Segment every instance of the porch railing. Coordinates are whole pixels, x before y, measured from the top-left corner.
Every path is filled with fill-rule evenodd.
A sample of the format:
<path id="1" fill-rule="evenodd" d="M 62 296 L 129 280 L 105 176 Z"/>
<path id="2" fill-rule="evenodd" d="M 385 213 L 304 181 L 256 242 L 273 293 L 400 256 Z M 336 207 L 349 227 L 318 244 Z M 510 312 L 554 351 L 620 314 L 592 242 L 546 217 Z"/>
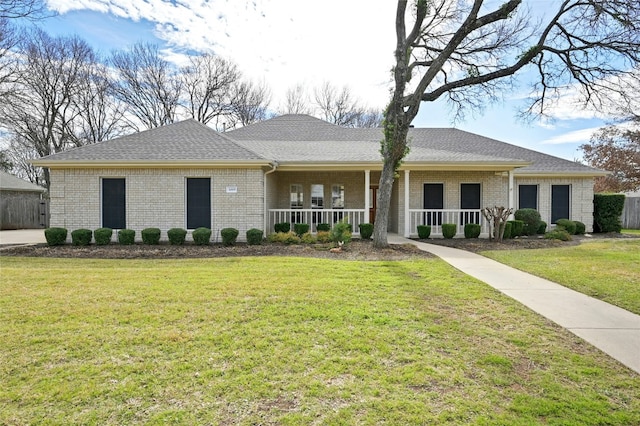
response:
<path id="1" fill-rule="evenodd" d="M 456 236 L 464 236 L 464 226 L 469 223 L 481 224 L 481 235 L 489 235 L 489 226 L 485 218 L 483 217 L 480 209 L 475 210 L 459 209 L 437 210 L 409 209 L 410 228 L 409 229 L 411 236 L 417 235 L 417 225 L 431 225 L 431 235 L 442 236 L 442 223 L 452 223 L 457 225 L 457 229 Z"/>
<path id="2" fill-rule="evenodd" d="M 310 225 L 310 231 L 313 233 L 317 232 L 316 226 L 320 223 L 326 223 L 333 227 L 336 223 L 344 220 L 351 225 L 353 235 L 359 235 L 359 224 L 366 223 L 365 216 L 366 210 L 360 209 L 271 209 L 269 212 L 269 228 L 268 232 L 273 232 L 275 223 L 290 222 L 293 230 L 293 224 L 300 223 L 305 223 Z"/>

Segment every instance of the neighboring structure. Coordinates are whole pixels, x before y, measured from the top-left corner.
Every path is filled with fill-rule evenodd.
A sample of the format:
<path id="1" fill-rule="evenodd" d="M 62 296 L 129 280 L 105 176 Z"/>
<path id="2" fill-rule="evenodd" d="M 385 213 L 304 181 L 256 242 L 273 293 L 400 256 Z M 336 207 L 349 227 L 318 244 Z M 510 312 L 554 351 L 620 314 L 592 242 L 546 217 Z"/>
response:
<path id="1" fill-rule="evenodd" d="M 102 227 L 140 229 L 157 227 L 165 231 L 173 227 L 192 229 L 202 226 L 212 228 L 216 236 L 223 227 L 239 228 L 241 237 L 250 228 L 264 229 L 269 234 L 277 222 L 303 222 L 312 225 L 347 220 L 357 234 L 358 224 L 374 221 L 378 182 L 382 165 L 380 150 L 382 130 L 343 128 L 306 115 L 285 115 L 222 134 L 193 120 L 189 120 L 104 142 L 85 146 L 32 161 L 33 165 L 49 167 L 51 174 L 51 225 L 70 229 Z M 410 129 L 410 153 L 403 162 L 393 189 L 389 231 L 408 236 L 416 236 L 416 226 L 425 223 L 432 225 L 432 235 L 441 234 L 441 223 L 458 223 L 460 234 L 465 223 L 482 223 L 484 235 L 489 231 L 480 211 L 484 207 L 497 205 L 518 208 L 531 207 L 539 210 L 544 220 L 551 224 L 562 217 L 583 221 L 591 230 L 593 219 L 593 178 L 607 173 L 583 165 L 455 129 Z"/>
<path id="2" fill-rule="evenodd" d="M 632 229 L 640 229 L 640 192 L 634 192 L 632 193 L 626 193 L 625 202 L 623 211 L 621 219 L 623 228 Z"/>
<path id="3" fill-rule="evenodd" d="M 0 229 L 5 230 L 42 228 L 46 226 L 46 204 L 42 197 L 45 189 L 39 186 L 23 180 L 7 173 L 0 171 Z"/>

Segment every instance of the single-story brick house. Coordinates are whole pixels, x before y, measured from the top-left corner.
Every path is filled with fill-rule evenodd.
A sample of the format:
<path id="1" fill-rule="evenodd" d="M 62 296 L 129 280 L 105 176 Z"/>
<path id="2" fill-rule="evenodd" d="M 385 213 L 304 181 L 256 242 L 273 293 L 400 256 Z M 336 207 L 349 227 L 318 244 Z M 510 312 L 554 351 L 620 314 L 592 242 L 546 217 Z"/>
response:
<path id="1" fill-rule="evenodd" d="M 158 227 L 164 232 L 173 227 L 192 229 L 202 226 L 209 227 L 219 236 L 219 230 L 226 227 L 239 228 L 241 238 L 250 227 L 272 232 L 274 224 L 281 222 L 308 222 L 313 232 L 317 223 L 333 223 L 345 218 L 357 233 L 359 223 L 374 222 L 377 188 L 382 164 L 380 152 L 381 129 L 357 129 L 340 127 L 306 115 L 285 115 L 225 133 L 219 133 L 192 119 L 34 160 L 32 164 L 50 168 L 51 225 L 70 229 L 108 227 L 141 230 L 147 227 Z M 461 234 L 464 223 L 481 222 L 484 235 L 489 233 L 480 208 L 497 205 L 518 208 L 531 207 L 539 210 L 543 219 L 550 224 L 563 217 L 581 221 L 591 230 L 593 218 L 593 179 L 606 173 L 587 166 L 452 128 L 413 128 L 410 132 L 410 152 L 401 166 L 393 189 L 389 232 L 415 237 L 417 224 L 432 224 L 432 235 L 441 234 L 441 223 L 457 223 Z"/>

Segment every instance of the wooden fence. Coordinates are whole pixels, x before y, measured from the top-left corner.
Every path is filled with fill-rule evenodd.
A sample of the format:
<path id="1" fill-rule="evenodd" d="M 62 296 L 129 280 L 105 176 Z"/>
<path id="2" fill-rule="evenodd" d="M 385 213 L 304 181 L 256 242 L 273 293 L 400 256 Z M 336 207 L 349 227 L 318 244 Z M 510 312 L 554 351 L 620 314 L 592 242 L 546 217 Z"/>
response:
<path id="1" fill-rule="evenodd" d="M 40 193 L 34 193 L 14 191 L 0 191 L 0 229 L 6 230 L 15 229 L 35 229 L 48 227 L 49 223 L 49 217 L 48 200 L 44 199 L 40 200 Z"/>
<path id="2" fill-rule="evenodd" d="M 632 229 L 640 229 L 640 197 L 626 197 L 624 207 L 621 219 L 623 228 Z"/>

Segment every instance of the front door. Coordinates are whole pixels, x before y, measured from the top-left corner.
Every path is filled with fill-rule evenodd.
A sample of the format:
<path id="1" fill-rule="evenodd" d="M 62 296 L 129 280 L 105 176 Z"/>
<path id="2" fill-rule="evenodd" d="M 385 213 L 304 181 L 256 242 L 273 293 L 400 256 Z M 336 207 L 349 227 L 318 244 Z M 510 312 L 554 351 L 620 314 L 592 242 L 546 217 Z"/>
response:
<path id="1" fill-rule="evenodd" d="M 375 221 L 376 212 L 377 206 L 377 199 L 378 187 L 376 186 L 371 186 L 369 190 L 369 223 L 373 224 Z"/>

